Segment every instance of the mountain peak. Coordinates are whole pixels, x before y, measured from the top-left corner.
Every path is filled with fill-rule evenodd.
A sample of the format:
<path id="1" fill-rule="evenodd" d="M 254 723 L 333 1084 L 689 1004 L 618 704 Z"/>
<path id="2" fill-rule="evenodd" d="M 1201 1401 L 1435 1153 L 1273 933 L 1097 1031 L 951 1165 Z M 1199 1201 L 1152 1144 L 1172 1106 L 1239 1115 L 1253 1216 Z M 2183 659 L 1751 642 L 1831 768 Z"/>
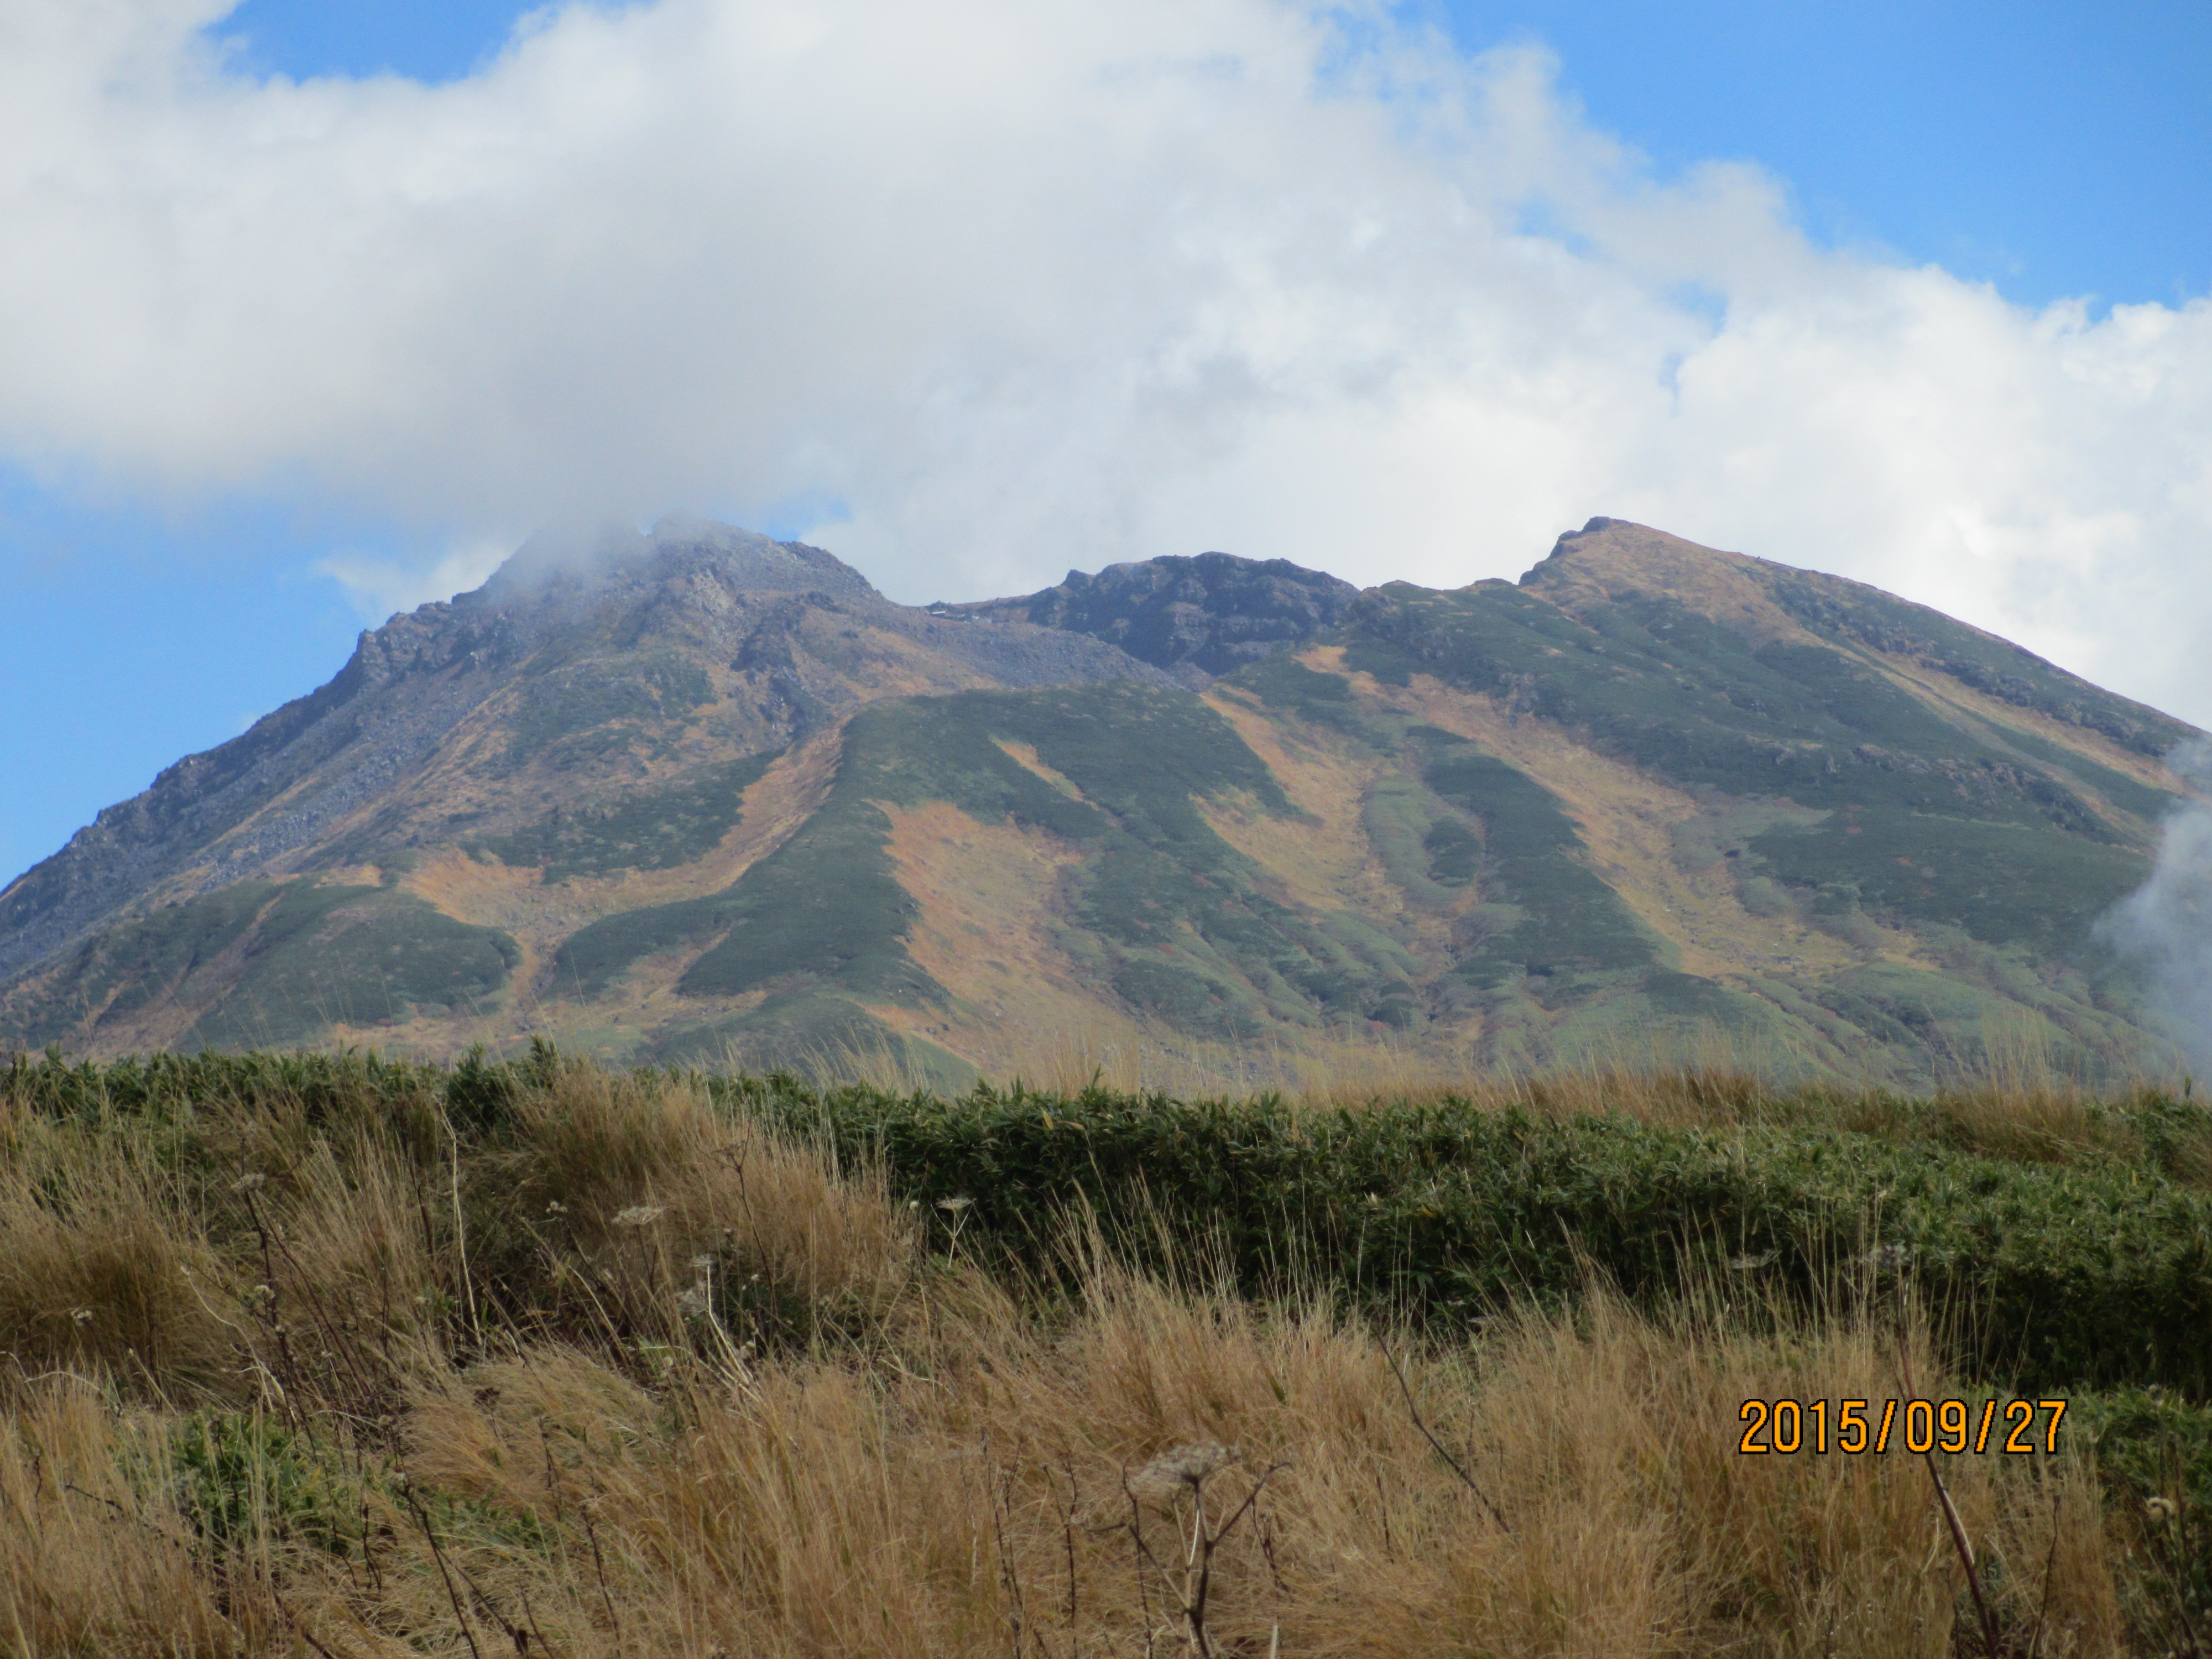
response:
<path id="1" fill-rule="evenodd" d="M 707 574 L 728 591 L 749 592 L 820 592 L 840 598 L 878 599 L 882 597 L 860 573 L 822 549 L 795 542 L 783 543 L 726 524 L 687 515 L 670 515 L 643 533 L 620 524 L 544 531 L 530 538 L 477 591 L 485 603 L 512 604 L 538 593 L 657 585 L 689 574 Z"/>
<path id="2" fill-rule="evenodd" d="M 513 844 L 516 836 L 561 840 L 546 824 L 567 809 L 607 814 L 630 796 L 679 787 L 775 755 L 884 698 L 1127 679 L 1165 685 L 1166 676 L 1103 641 L 1019 623 L 982 629 L 894 604 L 830 552 L 696 518 L 674 517 L 643 532 L 622 525 L 540 533 L 475 591 L 403 613 L 362 634 L 351 659 L 329 684 L 264 717 L 238 738 L 171 765 L 140 796 L 106 809 L 61 850 L 0 890 L 0 975 L 35 962 L 112 919 L 252 883 L 404 862 L 428 849 Z M 644 811 L 647 818 L 681 815 L 663 802 Z"/>
<path id="3" fill-rule="evenodd" d="M 1776 600 L 1759 574 L 1763 562 L 1741 554 L 1711 548 L 1654 528 L 1624 520 L 1595 516 L 1578 532 L 1562 532 L 1547 558 L 1521 578 L 1521 584 L 1577 616 L 1590 605 L 1613 603 L 1631 594 L 1666 597 L 1759 643 L 1806 638 L 1805 631 Z"/>

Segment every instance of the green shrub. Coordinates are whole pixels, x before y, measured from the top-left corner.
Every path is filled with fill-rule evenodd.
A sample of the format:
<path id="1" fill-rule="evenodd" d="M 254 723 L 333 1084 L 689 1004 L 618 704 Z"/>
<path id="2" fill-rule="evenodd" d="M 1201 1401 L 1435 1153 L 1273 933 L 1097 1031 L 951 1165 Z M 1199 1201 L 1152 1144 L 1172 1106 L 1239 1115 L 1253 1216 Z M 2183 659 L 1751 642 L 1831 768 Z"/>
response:
<path id="1" fill-rule="evenodd" d="M 182 1516 L 201 1540 L 217 1551 L 240 1547 L 264 1537 L 273 1540 L 297 1538 L 337 1555 L 348 1555 L 361 1525 L 359 1483 L 310 1444 L 260 1414 L 210 1411 L 190 1415 L 177 1425 L 171 1439 L 169 1476 Z"/>
<path id="2" fill-rule="evenodd" d="M 1454 1102 L 1316 1114 L 1275 1101 L 1184 1103 L 1094 1091 L 1073 1098 L 982 1089 L 957 1101 L 723 1084 L 723 1092 L 857 1152 L 879 1147 L 896 1183 L 921 1204 L 969 1196 L 966 1232 L 1042 1267 L 1069 1212 L 1087 1206 L 1138 1252 L 1151 1249 L 1156 1216 L 1182 1240 L 1214 1238 L 1249 1291 L 1316 1276 L 1354 1300 L 1452 1324 L 1487 1315 L 1518 1297 L 1567 1298 L 1596 1270 L 1638 1297 L 1668 1297 L 1734 1261 L 1759 1261 L 1761 1284 L 1805 1300 L 1908 1277 L 1949 1317 L 1972 1373 L 2037 1387 L 2155 1382 L 2202 1395 L 2212 1382 L 2212 1199 L 2139 1164 L 2014 1163 L 1946 1146 L 1805 1124 L 1753 1125 L 1723 1130 L 1656 1127 L 1623 1115 L 1554 1121 Z"/>

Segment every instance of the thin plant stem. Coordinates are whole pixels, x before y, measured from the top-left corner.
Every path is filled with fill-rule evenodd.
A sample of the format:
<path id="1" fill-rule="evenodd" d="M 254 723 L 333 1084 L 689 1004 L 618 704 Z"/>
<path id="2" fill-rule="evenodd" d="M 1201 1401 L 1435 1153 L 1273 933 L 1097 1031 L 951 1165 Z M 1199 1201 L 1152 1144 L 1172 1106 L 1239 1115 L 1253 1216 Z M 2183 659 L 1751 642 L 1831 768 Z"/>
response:
<path id="1" fill-rule="evenodd" d="M 1431 1446 L 1483 1504 L 1502 1531 L 1511 1536 L 1512 1529 L 1495 1504 L 1434 1434 L 1421 1416 L 1403 1369 L 1388 1344 L 1383 1344 L 1383 1352 L 1407 1406 L 1412 1420 Z"/>
<path id="2" fill-rule="evenodd" d="M 427 1513 L 416 1497 L 410 1482 L 401 1486 L 401 1495 L 422 1530 L 431 1549 L 462 1633 L 473 1659 L 482 1659 L 482 1654 L 444 1554 Z"/>
<path id="3" fill-rule="evenodd" d="M 1964 1570 L 1989 1659 L 1996 1659 L 1999 1653 L 1999 1635 L 1995 1618 L 1987 1603 L 1975 1559 L 1960 1516 L 1937 1468 L 1932 1449 L 1920 1455 L 1928 1470 L 1955 1551 Z M 1908 1401 L 1920 1399 L 1902 1340 L 1899 1348 L 1899 1370 L 1903 1375 Z"/>

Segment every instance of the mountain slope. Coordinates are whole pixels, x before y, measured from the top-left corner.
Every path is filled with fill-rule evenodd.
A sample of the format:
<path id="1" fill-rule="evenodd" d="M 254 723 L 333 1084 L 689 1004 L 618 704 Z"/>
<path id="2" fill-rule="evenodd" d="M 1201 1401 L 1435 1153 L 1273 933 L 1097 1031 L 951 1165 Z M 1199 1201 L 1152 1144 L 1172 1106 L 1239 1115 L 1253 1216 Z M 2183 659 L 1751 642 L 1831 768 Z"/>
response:
<path id="1" fill-rule="evenodd" d="M 2002 641 L 1874 589 L 1595 520 L 1516 583 L 1358 591 L 1319 573 L 1212 555 L 1120 567 L 1022 599 L 917 611 L 891 605 L 830 555 L 692 522 L 588 545 L 532 544 L 476 594 L 393 619 L 330 685 L 110 812 L 0 897 L 0 1038 L 94 1049 L 338 1040 L 435 1048 L 546 1031 L 615 1057 L 777 1059 L 886 1043 L 952 1074 L 1064 1040 L 1321 1048 L 1375 1037 L 1489 1063 L 1708 1054 L 1920 1079 L 2001 1048 L 2123 1070 L 2150 1054 L 2135 988 L 2096 952 L 2090 924 L 2142 879 L 2173 782 L 2157 759 L 2191 729 L 2092 686 Z"/>

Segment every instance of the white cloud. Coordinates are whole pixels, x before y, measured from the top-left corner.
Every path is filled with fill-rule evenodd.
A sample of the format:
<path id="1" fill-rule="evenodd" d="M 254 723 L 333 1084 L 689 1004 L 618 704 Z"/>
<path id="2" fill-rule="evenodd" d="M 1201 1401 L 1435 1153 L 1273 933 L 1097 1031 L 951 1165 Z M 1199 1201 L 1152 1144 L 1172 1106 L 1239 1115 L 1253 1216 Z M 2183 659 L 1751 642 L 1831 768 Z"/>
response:
<path id="1" fill-rule="evenodd" d="M 420 528 L 420 565 L 327 564 L 374 602 L 410 600 L 476 571 L 500 526 L 698 507 L 757 520 L 779 501 L 841 500 L 851 515 L 821 538 L 908 599 L 1011 591 L 1106 561 L 1210 547 L 1319 564 L 1355 579 L 1455 582 L 1523 569 L 1559 530 L 1599 512 L 1881 583 L 2016 637 L 2115 687 L 2212 722 L 2198 562 L 2212 538 L 2212 305 L 2025 311 L 1951 275 L 1811 246 L 1790 222 L 1778 181 L 1735 165 L 1662 182 L 1559 99 L 1541 55 L 1516 50 L 1467 60 L 1376 10 L 1352 17 L 1274 0 L 690 0 L 543 13 L 478 76 L 432 89 L 397 79 L 253 82 L 228 74 L 201 31 L 226 10 L 217 0 L 16 0 L 0 21 L 0 451 L 21 465 L 85 468 L 155 495 L 246 489 L 335 499 Z"/>
<path id="2" fill-rule="evenodd" d="M 473 538 L 452 544 L 434 559 L 407 561 L 387 556 L 353 552 L 337 554 L 314 562 L 314 572 L 337 580 L 351 597 L 364 622 L 373 626 L 383 623 L 396 612 L 470 590 L 482 584 L 516 548 L 519 538 L 495 535 Z"/>

